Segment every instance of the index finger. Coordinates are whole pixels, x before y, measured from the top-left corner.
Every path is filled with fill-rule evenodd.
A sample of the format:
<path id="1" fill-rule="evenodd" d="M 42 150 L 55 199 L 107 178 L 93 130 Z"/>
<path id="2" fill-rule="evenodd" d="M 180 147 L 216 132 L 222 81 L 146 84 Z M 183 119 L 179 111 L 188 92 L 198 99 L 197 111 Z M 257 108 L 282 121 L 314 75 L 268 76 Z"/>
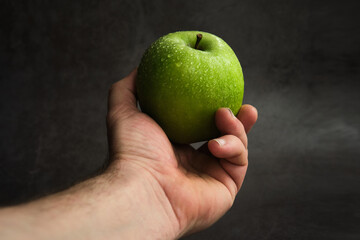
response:
<path id="1" fill-rule="evenodd" d="M 108 102 L 108 108 L 109 112 L 115 109 L 119 106 L 121 105 L 130 106 L 136 108 L 136 99 L 135 95 L 136 93 L 135 84 L 135 80 L 137 72 L 137 69 L 134 69 L 129 75 L 124 78 L 113 84 L 112 85 L 109 91 Z"/>

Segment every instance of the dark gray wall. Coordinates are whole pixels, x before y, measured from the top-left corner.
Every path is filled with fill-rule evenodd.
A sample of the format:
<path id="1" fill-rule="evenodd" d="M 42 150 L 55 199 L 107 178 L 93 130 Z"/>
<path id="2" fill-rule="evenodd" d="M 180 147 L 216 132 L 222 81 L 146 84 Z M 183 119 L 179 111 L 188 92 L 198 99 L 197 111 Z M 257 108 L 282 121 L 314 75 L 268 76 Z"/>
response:
<path id="1" fill-rule="evenodd" d="M 198 1 L 120 1 L 1 1 L 0 64 L 0 204 L 5 205 L 23 202 L 38 196 L 60 190 L 97 173 L 107 158 L 107 146 L 105 120 L 108 87 L 131 71 L 138 64 L 143 52 L 150 43 L 162 35 L 178 30 L 204 30 L 220 36 L 234 49 L 243 67 L 246 81 L 245 102 L 255 105 L 259 111 L 259 120 L 250 135 L 250 166 L 245 183 L 232 209 L 210 229 L 183 239 L 360 239 L 360 142 L 359 23 L 356 1 L 292 1 L 288 0 Z"/>

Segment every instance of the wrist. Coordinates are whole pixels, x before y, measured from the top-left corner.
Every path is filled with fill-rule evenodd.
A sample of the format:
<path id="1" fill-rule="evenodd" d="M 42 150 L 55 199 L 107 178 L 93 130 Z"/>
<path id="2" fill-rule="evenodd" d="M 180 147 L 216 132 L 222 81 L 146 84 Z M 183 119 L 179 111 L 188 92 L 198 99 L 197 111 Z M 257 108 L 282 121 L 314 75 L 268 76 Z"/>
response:
<path id="1" fill-rule="evenodd" d="M 179 233 L 179 227 L 177 218 L 169 202 L 167 197 L 159 183 L 154 176 L 149 171 L 142 168 L 133 167 L 128 164 L 122 164 L 120 160 L 117 162 L 121 164 L 115 164 L 109 168 L 107 172 L 102 177 L 110 180 L 110 185 L 111 191 L 118 199 L 122 199 L 122 202 L 114 201 L 110 211 L 117 211 L 108 222 L 116 223 L 110 228 L 114 230 L 114 236 L 126 239 L 175 239 Z M 114 219 L 121 220 L 123 224 L 118 224 Z M 112 195 L 112 200 L 114 200 Z"/>

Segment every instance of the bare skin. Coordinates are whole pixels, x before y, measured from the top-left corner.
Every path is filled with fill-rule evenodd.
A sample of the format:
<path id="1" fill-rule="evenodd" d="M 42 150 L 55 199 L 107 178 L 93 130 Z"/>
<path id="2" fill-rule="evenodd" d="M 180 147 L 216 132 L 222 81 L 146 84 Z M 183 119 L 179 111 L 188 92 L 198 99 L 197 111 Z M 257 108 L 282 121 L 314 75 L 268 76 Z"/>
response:
<path id="1" fill-rule="evenodd" d="M 244 179 L 248 164 L 247 133 L 257 120 L 257 112 L 255 108 L 244 104 L 236 118 L 225 108 L 218 109 L 215 119 L 222 136 L 209 142 L 196 151 L 189 145 L 173 145 L 158 124 L 146 114 L 140 112 L 136 107 L 135 85 L 136 71 L 113 85 L 110 90 L 107 120 L 111 163 L 104 173 L 62 192 L 28 203 L 17 206 L 0 209 L 0 239 L 7 239 L 175 239 L 208 227 L 215 222 L 231 207 Z"/>

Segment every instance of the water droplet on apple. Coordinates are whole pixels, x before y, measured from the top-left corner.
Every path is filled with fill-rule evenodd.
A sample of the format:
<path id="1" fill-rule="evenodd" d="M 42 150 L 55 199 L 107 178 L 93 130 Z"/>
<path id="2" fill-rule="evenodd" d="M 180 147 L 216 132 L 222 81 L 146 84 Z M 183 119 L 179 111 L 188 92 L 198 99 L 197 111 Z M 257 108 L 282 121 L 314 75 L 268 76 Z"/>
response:
<path id="1" fill-rule="evenodd" d="M 163 58 L 161 58 L 161 62 L 162 62 L 166 59 Z"/>
<path id="2" fill-rule="evenodd" d="M 170 58 L 171 56 L 171 54 L 166 55 Z"/>
<path id="3" fill-rule="evenodd" d="M 179 67 L 183 64 L 181 62 L 177 62 L 176 65 L 178 67 Z"/>

